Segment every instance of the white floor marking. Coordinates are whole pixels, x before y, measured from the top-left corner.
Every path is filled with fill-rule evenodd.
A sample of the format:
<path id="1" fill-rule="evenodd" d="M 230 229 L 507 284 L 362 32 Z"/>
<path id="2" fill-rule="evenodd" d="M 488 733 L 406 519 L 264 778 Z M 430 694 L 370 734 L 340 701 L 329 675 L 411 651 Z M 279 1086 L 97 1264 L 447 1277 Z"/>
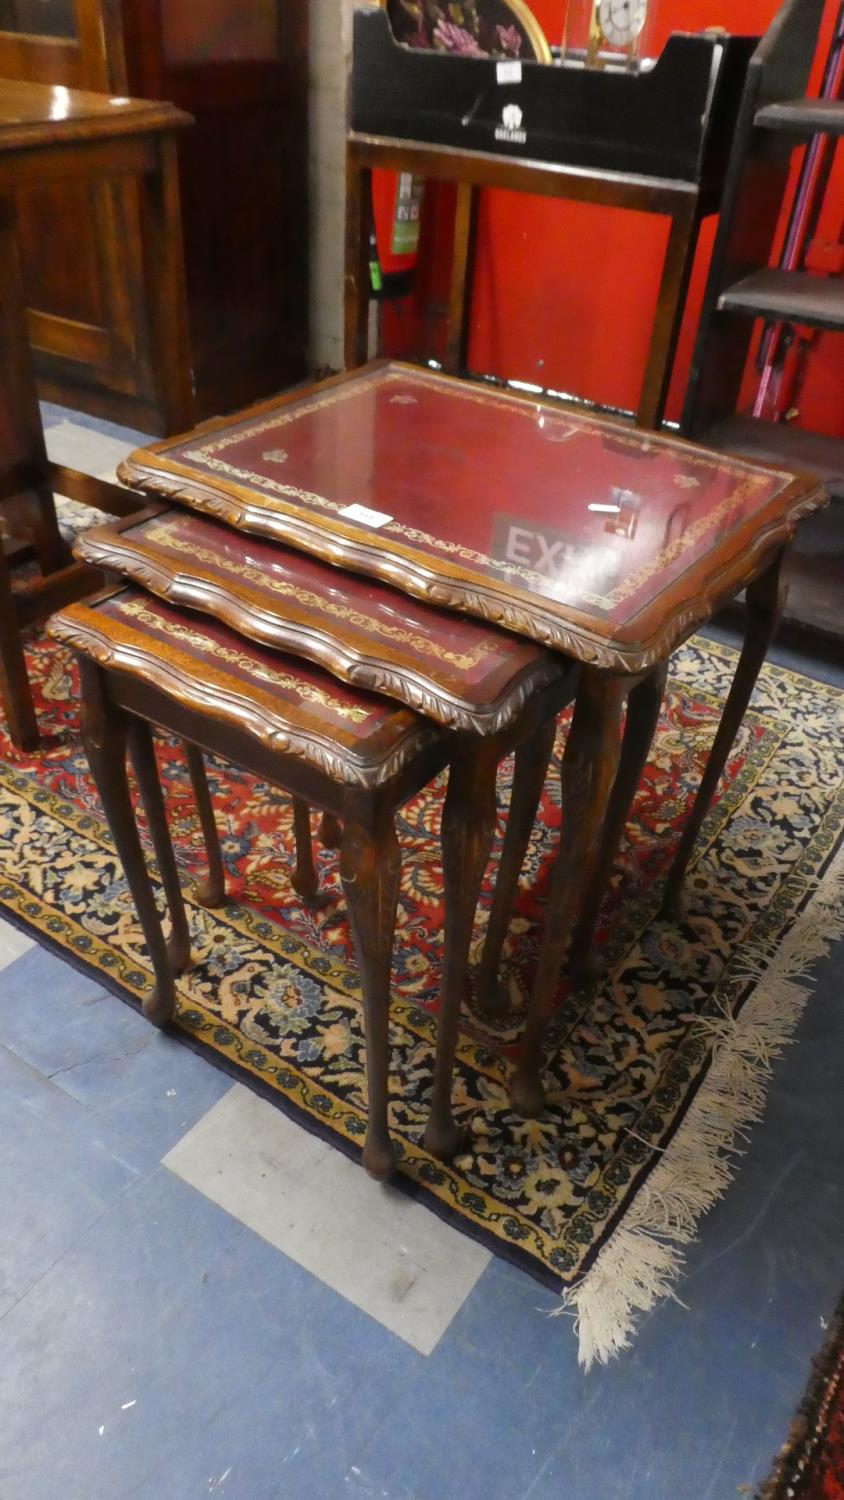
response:
<path id="1" fill-rule="evenodd" d="M 135 448 L 133 443 L 94 431 L 71 421 L 64 421 L 46 429 L 45 436 L 48 454 L 51 461 L 74 468 L 91 475 L 102 476 L 110 472 Z"/>
<path id="2" fill-rule="evenodd" d="M 34 944 L 34 940 L 0 917 L 0 970 L 6 967 L 19 957 L 28 951 Z"/>
<path id="3" fill-rule="evenodd" d="M 424 1355 L 431 1353 L 491 1258 L 490 1253 L 397 1190 L 372 1182 L 359 1166 L 238 1083 L 163 1158 L 164 1165 Z"/>

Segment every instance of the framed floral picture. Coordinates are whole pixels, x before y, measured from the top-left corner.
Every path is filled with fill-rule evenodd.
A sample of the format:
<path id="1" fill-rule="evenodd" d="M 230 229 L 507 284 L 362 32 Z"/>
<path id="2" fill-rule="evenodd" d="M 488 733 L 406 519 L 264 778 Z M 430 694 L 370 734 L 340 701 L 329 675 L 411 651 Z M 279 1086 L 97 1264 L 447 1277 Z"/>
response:
<path id="1" fill-rule="evenodd" d="M 550 49 L 542 29 L 525 0 L 386 0 L 386 7 L 395 39 L 401 44 L 414 48 L 467 57 L 492 57 L 501 59 L 551 61 Z"/>

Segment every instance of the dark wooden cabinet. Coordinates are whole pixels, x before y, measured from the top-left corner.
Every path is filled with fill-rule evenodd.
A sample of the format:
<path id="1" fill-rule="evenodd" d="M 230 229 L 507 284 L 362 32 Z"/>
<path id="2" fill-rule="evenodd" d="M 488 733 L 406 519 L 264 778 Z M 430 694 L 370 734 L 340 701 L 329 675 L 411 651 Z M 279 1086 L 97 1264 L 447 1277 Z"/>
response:
<path id="1" fill-rule="evenodd" d="M 292 383 L 304 374 L 307 336 L 307 0 L 204 0 L 201 6 L 182 0 L 0 0 L 0 74 L 174 101 L 196 118 L 178 145 L 193 367 L 199 417 L 229 410 Z M 154 433 L 166 429 L 152 380 L 139 206 L 135 186 L 127 181 L 89 189 L 57 188 L 29 195 L 20 210 L 32 341 L 42 395 Z"/>

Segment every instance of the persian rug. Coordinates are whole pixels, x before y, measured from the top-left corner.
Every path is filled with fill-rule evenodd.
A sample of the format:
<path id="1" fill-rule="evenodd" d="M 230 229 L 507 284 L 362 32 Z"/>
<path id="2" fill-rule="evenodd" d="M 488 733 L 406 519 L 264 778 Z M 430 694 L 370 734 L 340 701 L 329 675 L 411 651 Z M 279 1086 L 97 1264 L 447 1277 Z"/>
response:
<path id="1" fill-rule="evenodd" d="M 700 1216 L 724 1190 L 734 1172 L 734 1142 L 761 1113 L 772 1059 L 793 1030 L 809 992 L 800 980 L 840 927 L 836 854 L 844 825 L 841 748 L 844 692 L 766 666 L 688 875 L 688 912 L 680 922 L 659 919 L 662 881 L 700 776 L 736 663 L 733 650 L 696 639 L 676 654 L 657 736 L 602 913 L 599 938 L 607 976 L 588 993 L 573 993 L 563 976 L 547 1065 L 549 1104 L 543 1119 L 524 1121 L 508 1110 L 507 1081 L 536 961 L 549 873 L 560 835 L 559 776 L 550 774 L 528 853 L 504 961 L 511 1011 L 499 1026 L 484 1023 L 475 1006 L 470 971 L 455 1079 L 456 1114 L 468 1129 L 472 1147 L 450 1167 L 429 1158 L 420 1145 L 431 1079 L 441 949 L 442 885 L 439 844 L 442 778 L 404 808 L 398 822 L 404 862 L 393 973 L 391 1123 L 400 1153 L 402 1183 L 438 1212 L 563 1295 L 556 1307 L 574 1313 L 583 1363 L 607 1358 L 628 1343 L 638 1315 L 671 1290 Z M 348 1153 L 359 1152 L 366 1125 L 361 1004 L 335 851 L 318 852 L 326 905 L 308 910 L 288 882 L 293 812 L 284 795 L 219 762 L 208 765 L 228 876 L 229 902 L 216 913 L 192 901 L 192 881 L 204 864 L 182 747 L 159 739 L 160 766 L 188 904 L 195 962 L 179 983 L 177 1033 Z M 64 650 L 36 634 L 27 651 L 44 739 L 42 754 L 23 756 L 0 738 L 0 904 L 5 915 L 132 1004 L 152 985 L 150 969 L 123 875 L 79 744 L 74 667 Z M 501 827 L 477 915 L 473 956 L 479 955 L 494 882 Z M 501 825 L 512 777 L 509 761 L 499 774 Z"/>
<path id="2" fill-rule="evenodd" d="M 759 1500 L 844 1500 L 844 1298 L 842 1296 L 823 1350 L 814 1363 L 814 1371 L 805 1397 L 772 1473 L 759 1495 Z"/>

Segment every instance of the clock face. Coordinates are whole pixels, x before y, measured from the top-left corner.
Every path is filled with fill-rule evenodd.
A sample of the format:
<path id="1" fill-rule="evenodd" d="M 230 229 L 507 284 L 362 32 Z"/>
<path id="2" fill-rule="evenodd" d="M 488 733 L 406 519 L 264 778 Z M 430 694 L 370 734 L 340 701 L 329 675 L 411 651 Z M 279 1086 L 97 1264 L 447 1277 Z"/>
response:
<path id="1" fill-rule="evenodd" d="M 639 36 L 645 22 L 647 7 L 647 0 L 600 0 L 598 17 L 601 30 L 606 41 L 615 47 L 627 47 Z"/>

